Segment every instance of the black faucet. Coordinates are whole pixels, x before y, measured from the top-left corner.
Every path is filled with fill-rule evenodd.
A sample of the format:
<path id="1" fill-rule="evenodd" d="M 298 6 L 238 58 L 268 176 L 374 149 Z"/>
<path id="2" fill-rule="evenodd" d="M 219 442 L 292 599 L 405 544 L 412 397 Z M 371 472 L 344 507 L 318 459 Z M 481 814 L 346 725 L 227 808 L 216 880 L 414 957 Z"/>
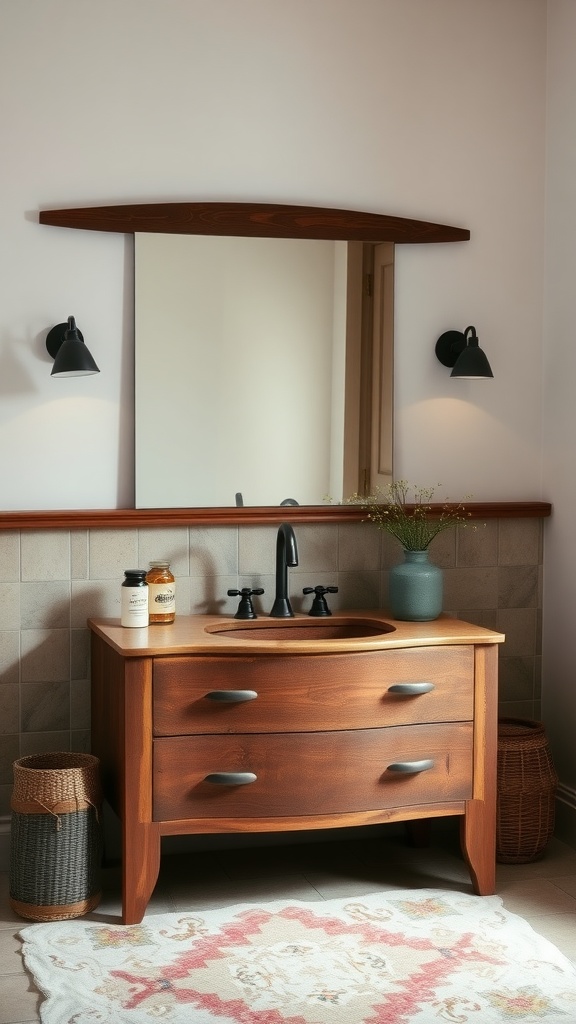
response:
<path id="1" fill-rule="evenodd" d="M 293 617 L 293 613 L 288 596 L 288 566 L 293 567 L 298 566 L 298 553 L 295 535 L 292 526 L 287 523 L 282 523 L 278 529 L 276 545 L 276 589 L 275 600 L 269 616 L 280 618 Z"/>

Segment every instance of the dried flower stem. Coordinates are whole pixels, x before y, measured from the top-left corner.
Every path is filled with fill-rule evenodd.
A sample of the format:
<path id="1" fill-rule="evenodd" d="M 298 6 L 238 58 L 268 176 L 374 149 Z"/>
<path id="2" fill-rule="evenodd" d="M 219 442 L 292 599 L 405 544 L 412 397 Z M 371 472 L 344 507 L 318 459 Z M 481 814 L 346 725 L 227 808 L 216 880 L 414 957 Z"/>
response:
<path id="1" fill-rule="evenodd" d="M 413 487 L 414 499 L 411 503 L 408 499 L 411 487 L 406 480 L 399 480 L 391 483 L 385 491 L 379 491 L 368 497 L 353 495 L 350 501 L 361 505 L 367 513 L 367 518 L 379 528 L 389 533 L 399 541 L 405 550 L 420 551 L 427 549 L 432 540 L 440 533 L 452 527 L 465 526 L 471 514 L 462 503 L 453 504 L 446 500 L 440 507 L 431 505 L 431 501 L 435 488 Z"/>

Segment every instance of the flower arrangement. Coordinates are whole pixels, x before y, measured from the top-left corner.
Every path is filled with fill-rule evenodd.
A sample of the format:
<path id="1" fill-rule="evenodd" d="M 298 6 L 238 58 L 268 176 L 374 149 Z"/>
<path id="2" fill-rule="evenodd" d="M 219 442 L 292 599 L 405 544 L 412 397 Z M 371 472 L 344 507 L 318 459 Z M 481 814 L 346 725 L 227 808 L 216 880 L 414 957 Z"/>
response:
<path id="1" fill-rule="evenodd" d="M 396 538 L 406 551 L 422 551 L 427 549 L 431 542 L 439 533 L 456 526 L 465 526 L 471 515 L 462 503 L 453 504 L 446 499 L 442 505 L 432 505 L 432 498 L 436 489 L 411 486 L 405 479 L 392 482 L 384 491 L 379 490 L 373 495 L 363 498 L 355 494 L 350 500 L 362 506 L 366 511 L 368 520 L 376 524 L 379 529 L 384 530 Z M 409 493 L 413 490 L 413 501 L 409 501 Z"/>

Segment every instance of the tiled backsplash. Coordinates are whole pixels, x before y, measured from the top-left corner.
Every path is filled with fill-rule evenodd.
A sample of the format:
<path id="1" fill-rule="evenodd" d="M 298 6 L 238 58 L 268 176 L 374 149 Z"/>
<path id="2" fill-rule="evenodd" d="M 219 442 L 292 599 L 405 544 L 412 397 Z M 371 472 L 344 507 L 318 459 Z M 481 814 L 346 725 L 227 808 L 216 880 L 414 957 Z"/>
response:
<path id="1" fill-rule="evenodd" d="M 275 527 L 225 527 L 0 531 L 0 816 L 8 814 L 12 783 L 12 762 L 19 757 L 51 750 L 88 750 L 90 721 L 88 616 L 120 616 L 120 586 L 125 568 L 144 567 L 153 559 L 168 558 L 177 579 L 177 614 L 206 613 L 234 615 L 238 599 L 227 597 L 227 590 L 249 585 L 266 589 L 263 597 L 254 600 L 257 610 L 268 614 L 274 598 Z M 539 718 L 540 694 L 542 519 L 498 519 L 439 535 L 431 546 L 431 559 L 445 569 L 445 610 L 462 618 L 506 633 L 506 643 L 500 650 L 500 713 Z M 299 566 L 288 573 L 293 610 L 308 610 L 311 598 L 302 596 L 303 587 L 321 585 L 338 585 L 338 593 L 330 596 L 331 609 L 386 607 L 388 568 L 402 559 L 399 543 L 366 522 L 337 525 L 302 524 L 295 528 L 299 550 Z"/>

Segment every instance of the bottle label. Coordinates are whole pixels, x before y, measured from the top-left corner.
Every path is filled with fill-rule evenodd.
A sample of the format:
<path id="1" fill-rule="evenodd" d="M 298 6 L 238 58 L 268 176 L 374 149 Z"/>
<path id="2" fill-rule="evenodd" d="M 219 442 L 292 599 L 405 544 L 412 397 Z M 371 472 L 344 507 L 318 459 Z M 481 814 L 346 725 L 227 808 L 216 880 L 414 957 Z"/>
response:
<path id="1" fill-rule="evenodd" d="M 148 616 L 148 587 L 129 587 L 121 586 L 121 625 L 129 627 L 140 627 L 147 626 L 149 621 Z"/>
<path id="2" fill-rule="evenodd" d="M 150 614 L 166 614 L 175 612 L 175 584 L 166 582 L 158 584 L 148 583 L 148 606 Z"/>

